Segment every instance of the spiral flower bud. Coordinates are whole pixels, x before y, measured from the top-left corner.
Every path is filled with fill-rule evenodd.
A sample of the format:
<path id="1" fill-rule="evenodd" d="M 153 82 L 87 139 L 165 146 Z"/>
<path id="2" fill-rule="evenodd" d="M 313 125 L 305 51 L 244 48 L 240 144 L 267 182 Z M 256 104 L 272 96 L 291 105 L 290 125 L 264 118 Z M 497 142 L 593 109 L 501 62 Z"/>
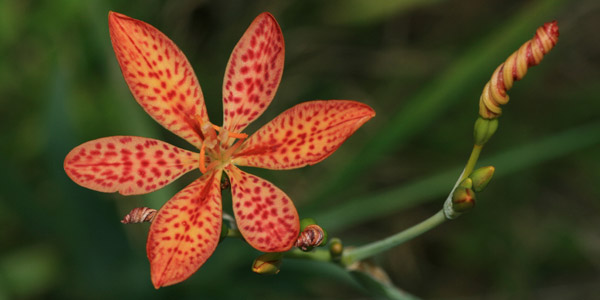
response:
<path id="1" fill-rule="evenodd" d="M 321 246 L 327 242 L 327 235 L 326 231 L 316 224 L 312 224 L 305 227 L 298 238 L 295 245 L 303 251 L 309 251 L 313 249 L 313 247 Z"/>
<path id="2" fill-rule="evenodd" d="M 139 223 L 148 222 L 152 222 L 157 213 L 157 210 L 146 207 L 139 207 L 131 210 L 128 214 L 124 216 L 123 220 L 121 220 L 121 223 L 126 224 Z"/>
<path id="3" fill-rule="evenodd" d="M 522 79 L 527 72 L 528 68 L 539 64 L 542 59 L 554 46 L 558 42 L 559 30 L 556 20 L 545 24 L 537 29 L 535 36 L 530 40 L 525 43 L 495 70 L 490 80 L 485 86 L 480 98 L 479 107 L 480 105 L 479 114 L 486 119 L 494 119 L 501 115 L 502 110 L 500 106 L 506 104 L 509 100 L 507 92 L 512 86 L 514 82 Z"/>

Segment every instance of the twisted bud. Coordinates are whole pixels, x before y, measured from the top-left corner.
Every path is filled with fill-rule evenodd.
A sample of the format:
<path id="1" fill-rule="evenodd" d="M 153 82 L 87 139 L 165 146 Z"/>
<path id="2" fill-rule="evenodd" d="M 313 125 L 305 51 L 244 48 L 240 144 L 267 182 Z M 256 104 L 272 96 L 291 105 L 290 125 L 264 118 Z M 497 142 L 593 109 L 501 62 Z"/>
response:
<path id="1" fill-rule="evenodd" d="M 530 40 L 525 43 L 495 70 L 490 80 L 485 86 L 480 98 L 479 107 L 480 105 L 479 114 L 486 119 L 494 119 L 501 115 L 502 110 L 500 106 L 505 104 L 510 100 L 507 91 L 512 88 L 514 82 L 522 79 L 527 72 L 528 68 L 538 65 L 543 58 L 554 46 L 558 42 L 559 30 L 556 20 L 545 24 L 537 29 L 535 36 Z"/>
<path id="2" fill-rule="evenodd" d="M 157 210 L 146 207 L 138 207 L 133 209 L 126 215 L 124 217 L 121 221 L 121 223 L 126 224 L 140 223 L 147 222 L 152 222 L 157 213 Z"/>

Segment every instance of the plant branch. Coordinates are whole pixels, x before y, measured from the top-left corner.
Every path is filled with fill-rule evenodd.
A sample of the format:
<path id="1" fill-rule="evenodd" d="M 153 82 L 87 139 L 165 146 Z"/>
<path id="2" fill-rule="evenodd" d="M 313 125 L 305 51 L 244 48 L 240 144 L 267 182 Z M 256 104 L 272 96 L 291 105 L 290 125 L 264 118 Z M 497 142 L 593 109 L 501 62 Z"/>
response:
<path id="1" fill-rule="evenodd" d="M 316 261 L 328 262 L 332 262 L 331 256 L 329 251 L 325 249 L 314 249 L 313 251 L 307 252 L 302 251 L 297 248 L 291 250 L 283 253 L 285 258 L 304 259 Z"/>
<path id="2" fill-rule="evenodd" d="M 446 219 L 442 210 L 439 211 L 439 212 L 427 219 L 405 230 L 386 238 L 360 247 L 345 251 L 345 252 L 342 258 L 342 264 L 347 266 L 353 263 L 387 250 L 414 238 L 432 229 L 444 222 Z"/>

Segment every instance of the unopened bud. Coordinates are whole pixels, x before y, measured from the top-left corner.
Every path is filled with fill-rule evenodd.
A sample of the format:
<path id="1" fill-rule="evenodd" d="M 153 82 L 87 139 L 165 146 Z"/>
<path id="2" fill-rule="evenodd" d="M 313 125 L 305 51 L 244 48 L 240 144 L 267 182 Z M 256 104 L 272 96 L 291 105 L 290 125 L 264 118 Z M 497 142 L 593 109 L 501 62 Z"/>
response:
<path id="1" fill-rule="evenodd" d="M 340 239 L 338 238 L 333 238 L 330 243 L 330 247 L 329 248 L 332 260 L 335 261 L 339 261 L 341 258 L 343 251 L 343 245 Z"/>
<path id="2" fill-rule="evenodd" d="M 498 118 L 490 119 L 485 119 L 479 116 L 475 123 L 474 128 L 474 141 L 476 145 L 484 145 L 493 135 L 497 129 L 498 125 Z"/>
<path id="3" fill-rule="evenodd" d="M 468 211 L 474 207 L 475 203 L 475 193 L 471 188 L 472 184 L 472 180 L 470 178 L 466 178 L 459 186 L 457 186 L 452 195 L 452 209 L 454 212 L 463 213 Z"/>
<path id="4" fill-rule="evenodd" d="M 125 217 L 121 220 L 121 223 L 126 224 L 139 223 L 148 222 L 152 222 L 157 213 L 157 210 L 146 207 L 140 207 L 132 209 L 127 215 L 123 216 Z"/>
<path id="5" fill-rule="evenodd" d="M 303 251 L 310 251 L 315 247 L 320 246 L 326 244 L 327 240 L 327 235 L 326 231 L 316 224 L 312 224 L 305 227 L 300 234 L 296 242 L 296 246 Z"/>
<path id="6" fill-rule="evenodd" d="M 482 167 L 472 172 L 470 176 L 468 177 L 472 179 L 472 188 L 475 192 L 479 192 L 483 191 L 490 181 L 494 173 L 495 169 L 493 166 L 489 166 L 485 167 Z"/>
<path id="7" fill-rule="evenodd" d="M 271 253 L 266 253 L 260 256 L 254 260 L 252 267 L 252 271 L 258 274 L 265 275 L 271 275 L 279 273 L 280 269 L 280 266 L 282 262 L 283 254 L 279 252 L 273 252 Z"/>
<path id="8" fill-rule="evenodd" d="M 231 185 L 229 178 L 228 179 L 227 175 L 223 175 L 220 182 L 220 188 L 222 191 L 225 190 L 229 189 Z"/>

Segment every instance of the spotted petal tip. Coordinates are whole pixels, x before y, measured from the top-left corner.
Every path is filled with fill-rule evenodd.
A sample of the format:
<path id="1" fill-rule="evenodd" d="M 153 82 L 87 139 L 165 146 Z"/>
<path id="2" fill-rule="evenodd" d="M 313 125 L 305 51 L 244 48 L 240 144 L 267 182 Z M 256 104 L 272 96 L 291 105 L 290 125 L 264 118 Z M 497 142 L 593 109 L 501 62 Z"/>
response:
<path id="1" fill-rule="evenodd" d="M 123 75 L 133 95 L 138 102 L 150 116 L 167 129 L 178 135 L 199 148 L 202 140 L 196 116 L 199 116 L 204 123 L 208 122 L 202 91 L 192 68 L 186 57 L 176 45 L 164 34 L 152 26 L 146 23 L 115 12 L 109 12 L 109 28 L 112 44 Z"/>
<path id="2" fill-rule="evenodd" d="M 248 139 L 244 143 L 242 147 L 235 155 L 234 163 L 241 166 L 248 166 L 272 169 L 291 169 L 316 164 L 330 155 L 361 126 L 375 115 L 375 111 L 369 106 L 359 102 L 346 100 L 331 100 L 327 101 L 312 101 L 299 104 L 284 112 L 261 128 Z"/>
<path id="3" fill-rule="evenodd" d="M 297 239 L 300 229 L 299 218 L 294 204 L 287 195 L 273 184 L 259 177 L 244 172 L 234 166 L 228 165 L 225 170 L 229 176 L 231 183 L 233 208 L 236 222 L 241 233 L 248 243 L 257 250 L 265 252 L 281 252 L 289 250 L 294 244 Z"/>
<path id="4" fill-rule="evenodd" d="M 131 136 L 113 136 L 90 141 L 73 148 L 65 158 L 64 167 L 66 173 L 76 183 L 87 188 L 102 192 L 118 192 L 124 195 L 142 194 L 151 192 L 161 188 L 191 170 L 195 169 L 198 164 L 198 155 L 194 153 L 155 139 Z"/>
<path id="5" fill-rule="evenodd" d="M 220 182 L 221 172 L 206 174 L 179 192 L 161 208 L 151 225 L 147 243 L 147 254 L 150 262 L 152 283 L 156 289 L 178 283 L 188 278 L 201 267 L 216 249 L 220 235 L 222 218 L 221 195 L 219 186 Z"/>
<path id="6" fill-rule="evenodd" d="M 262 13 L 253 21 L 234 48 L 227 65 L 223 86 L 224 128 L 233 132 L 240 132 L 249 124 L 261 115 L 271 102 L 280 83 L 284 65 L 284 54 L 285 50 L 282 32 L 275 18 L 270 13 Z"/>

